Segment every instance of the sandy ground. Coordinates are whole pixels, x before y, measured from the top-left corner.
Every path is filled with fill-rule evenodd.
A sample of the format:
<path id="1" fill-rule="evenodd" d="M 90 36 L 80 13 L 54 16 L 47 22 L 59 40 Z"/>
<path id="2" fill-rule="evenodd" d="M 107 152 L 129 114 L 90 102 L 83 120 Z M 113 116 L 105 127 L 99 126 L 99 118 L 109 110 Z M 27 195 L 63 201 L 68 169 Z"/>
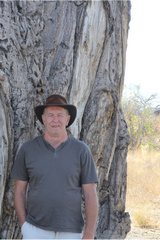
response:
<path id="1" fill-rule="evenodd" d="M 156 229 L 145 229 L 133 227 L 131 231 L 130 231 L 125 239 L 130 239 L 128 240 L 134 239 L 136 240 L 141 239 L 139 240 L 148 239 L 156 239 L 154 240 L 160 239 L 160 227 Z"/>

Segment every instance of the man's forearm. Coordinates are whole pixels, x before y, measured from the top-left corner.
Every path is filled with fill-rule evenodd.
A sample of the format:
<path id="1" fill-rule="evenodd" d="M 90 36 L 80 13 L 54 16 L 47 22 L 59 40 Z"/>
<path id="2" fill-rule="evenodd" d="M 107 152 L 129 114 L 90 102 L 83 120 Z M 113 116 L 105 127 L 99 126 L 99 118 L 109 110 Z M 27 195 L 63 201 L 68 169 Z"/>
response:
<path id="1" fill-rule="evenodd" d="M 28 183 L 27 181 L 16 180 L 15 191 L 14 198 L 15 208 L 20 224 L 20 226 L 21 228 L 26 219 L 26 191 Z"/>
<path id="2" fill-rule="evenodd" d="M 94 198 L 92 197 L 88 203 L 88 205 L 87 203 L 85 207 L 86 209 L 86 226 L 84 236 L 85 239 L 93 239 L 94 237 L 96 223 L 97 219 L 98 211 L 98 206 L 97 199 L 95 196 Z"/>
<path id="3" fill-rule="evenodd" d="M 15 203 L 15 207 L 18 218 L 19 220 L 20 226 L 21 228 L 26 219 L 26 198 L 25 194 L 19 193 L 16 194 L 15 192 L 15 197 L 14 199 Z"/>
<path id="4" fill-rule="evenodd" d="M 96 193 L 96 190 L 93 191 L 85 193 L 85 204 L 86 220 L 86 226 L 84 234 L 83 239 L 94 239 L 95 228 L 97 219 L 98 211 L 98 201 Z"/>

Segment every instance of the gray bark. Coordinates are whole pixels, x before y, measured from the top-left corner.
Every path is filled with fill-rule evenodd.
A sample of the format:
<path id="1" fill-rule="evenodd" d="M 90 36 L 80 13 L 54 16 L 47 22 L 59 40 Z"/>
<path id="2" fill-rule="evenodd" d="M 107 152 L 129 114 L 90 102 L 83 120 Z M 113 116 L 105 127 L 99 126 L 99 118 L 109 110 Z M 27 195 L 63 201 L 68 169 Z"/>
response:
<path id="1" fill-rule="evenodd" d="M 129 214 L 125 212 L 126 178 L 127 171 L 126 158 L 129 141 L 128 131 L 120 104 L 123 89 L 128 31 L 130 16 L 130 1 L 29 1 L 0 1 L 0 130 L 0 224 L 1 238 L 15 239 L 21 237 L 18 222 L 14 208 L 13 196 L 14 190 L 14 182 L 10 177 L 11 169 L 18 149 L 24 142 L 38 135 L 42 134 L 44 130 L 42 126 L 37 120 L 34 113 L 34 107 L 44 102 L 47 96 L 54 93 L 58 93 L 64 95 L 70 103 L 75 104 L 78 109 L 77 119 L 69 130 L 70 134 L 86 142 L 92 151 L 99 177 L 98 193 L 99 197 L 99 215 L 97 223 L 96 237 L 104 239 L 124 239 L 130 228 L 130 221 Z"/>

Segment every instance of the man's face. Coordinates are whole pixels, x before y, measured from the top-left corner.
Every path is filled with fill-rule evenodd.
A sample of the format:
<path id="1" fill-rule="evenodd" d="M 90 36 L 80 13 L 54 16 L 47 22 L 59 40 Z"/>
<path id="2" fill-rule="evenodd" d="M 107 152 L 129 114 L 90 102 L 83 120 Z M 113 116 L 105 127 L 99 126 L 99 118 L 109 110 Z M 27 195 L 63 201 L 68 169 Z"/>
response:
<path id="1" fill-rule="evenodd" d="M 45 128 L 45 133 L 49 134 L 48 135 L 57 137 L 62 135 L 66 133 L 66 126 L 68 125 L 70 118 L 70 114 L 69 116 L 67 112 L 64 108 L 60 107 L 56 107 L 52 106 L 46 108 L 44 114 L 42 116 L 43 121 Z"/>

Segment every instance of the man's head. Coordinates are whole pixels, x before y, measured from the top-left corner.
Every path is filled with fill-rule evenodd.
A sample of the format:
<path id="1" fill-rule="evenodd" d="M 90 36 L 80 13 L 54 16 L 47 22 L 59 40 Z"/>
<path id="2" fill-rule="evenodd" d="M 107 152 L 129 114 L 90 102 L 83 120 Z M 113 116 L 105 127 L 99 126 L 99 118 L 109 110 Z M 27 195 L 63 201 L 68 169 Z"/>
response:
<path id="1" fill-rule="evenodd" d="M 45 127 L 45 130 L 46 136 L 50 136 L 54 137 L 61 136 L 61 137 L 65 135 L 66 133 L 66 127 L 67 127 L 70 120 L 70 116 L 68 112 L 69 111 L 64 108 L 55 106 L 48 106 L 50 107 L 46 107 L 43 113 L 42 117 L 43 123 Z"/>
<path id="2" fill-rule="evenodd" d="M 67 111 L 70 116 L 70 118 L 66 127 L 69 127 L 74 121 L 76 117 L 77 110 L 75 106 L 67 103 L 66 99 L 62 96 L 57 94 L 55 94 L 50 96 L 46 99 L 46 103 L 43 105 L 38 106 L 35 108 L 35 112 L 37 117 L 42 124 L 44 124 L 42 117 L 43 116 L 41 115 L 45 116 L 45 114 L 43 115 L 47 110 L 50 107 L 57 107 L 61 108 L 65 110 L 65 113 L 67 109 Z M 45 109 L 45 112 L 44 111 Z"/>

